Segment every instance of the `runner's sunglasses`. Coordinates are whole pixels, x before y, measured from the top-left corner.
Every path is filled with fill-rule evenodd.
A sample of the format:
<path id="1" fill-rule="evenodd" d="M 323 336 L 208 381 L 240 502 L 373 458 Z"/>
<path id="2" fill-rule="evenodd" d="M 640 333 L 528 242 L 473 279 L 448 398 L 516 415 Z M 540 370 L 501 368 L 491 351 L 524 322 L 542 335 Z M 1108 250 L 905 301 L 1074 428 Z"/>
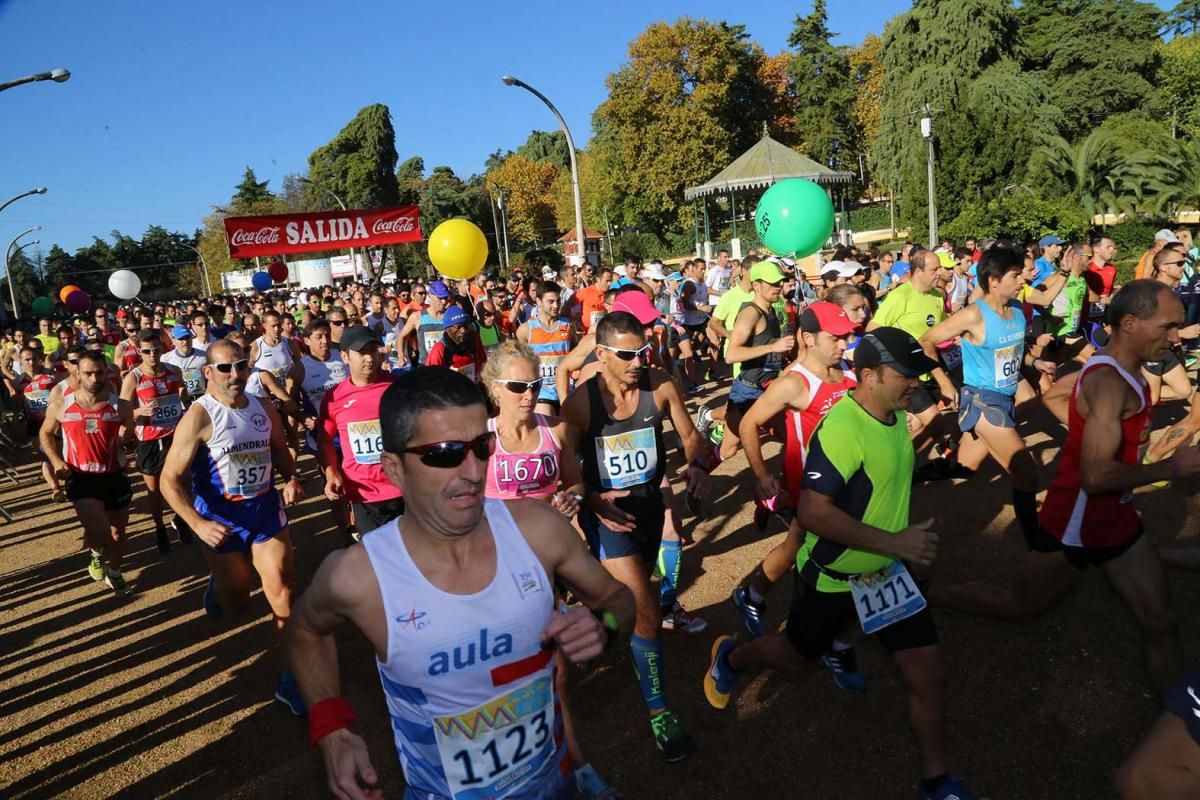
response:
<path id="1" fill-rule="evenodd" d="M 401 449 L 400 453 L 410 453 L 418 455 L 424 465 L 436 468 L 453 468 L 462 464 L 468 451 L 473 452 L 477 459 L 484 461 L 488 460 L 494 451 L 495 443 L 495 433 L 487 432 L 469 441 L 454 440 L 437 442 L 419 446 Z"/>
<path id="2" fill-rule="evenodd" d="M 227 374 L 235 370 L 239 372 L 249 369 L 249 363 L 247 359 L 243 359 L 234 362 L 213 364 L 212 367 L 219 372 Z"/>
<path id="3" fill-rule="evenodd" d="M 620 359 L 624 361 L 631 361 L 636 358 L 640 357 L 644 360 L 648 359 L 652 349 L 650 344 L 645 345 L 639 349 L 633 350 L 617 348 L 602 344 L 596 346 L 614 353 Z"/>
<path id="4" fill-rule="evenodd" d="M 528 391 L 538 394 L 543 384 L 543 379 L 539 378 L 531 381 L 509 380 L 494 380 L 493 383 L 503 385 L 510 392 L 518 395 L 522 395 Z"/>

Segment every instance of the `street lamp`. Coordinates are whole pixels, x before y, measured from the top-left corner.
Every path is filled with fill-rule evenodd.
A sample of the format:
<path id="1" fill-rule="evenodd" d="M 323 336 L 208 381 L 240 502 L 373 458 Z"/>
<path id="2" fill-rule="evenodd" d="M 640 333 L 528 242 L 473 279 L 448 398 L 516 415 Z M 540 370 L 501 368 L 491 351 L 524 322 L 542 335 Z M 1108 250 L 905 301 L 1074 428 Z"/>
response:
<path id="1" fill-rule="evenodd" d="M 929 247 L 934 247 L 938 244 L 937 237 L 937 213 L 935 203 L 934 151 L 932 109 L 926 101 L 921 110 L 922 116 L 920 122 L 921 133 L 927 144 L 927 174 Z"/>
<path id="2" fill-rule="evenodd" d="M 197 248 L 181 242 L 183 246 L 192 251 L 198 256 L 202 269 L 202 275 L 207 295 L 211 297 L 212 293 L 207 264 L 202 254 Z"/>
<path id="3" fill-rule="evenodd" d="M 11 269 L 11 259 L 25 247 L 40 243 L 40 240 L 33 240 L 18 247 L 14 253 L 13 247 L 19 240 L 30 233 L 41 230 L 43 226 L 35 225 L 16 235 L 10 242 L 6 250 L 5 265 L 5 274 L 9 286 L 14 316 L 16 320 L 20 321 L 19 308 L 15 295 L 15 285 Z"/>
<path id="4" fill-rule="evenodd" d="M 11 204 L 16 201 L 30 195 L 39 194 L 44 194 L 48 191 L 46 187 L 39 187 L 22 193 L 15 196 L 4 202 L 0 207 L 0 213 Z"/>
<path id="5" fill-rule="evenodd" d="M 347 206 L 336 193 L 333 192 L 329 187 L 305 177 L 300 177 L 299 181 L 304 184 L 313 186 L 329 194 L 338 204 L 342 211 L 347 211 Z M 355 255 L 355 249 L 351 246 L 349 249 L 352 262 L 355 270 L 357 276 L 357 261 Z"/>
<path id="6" fill-rule="evenodd" d="M 67 70 L 62 68 L 57 68 L 49 71 L 23 77 L 0 84 L 0 92 L 4 90 L 28 83 L 50 80 L 59 83 L 65 82 L 71 77 L 71 73 Z"/>
<path id="7" fill-rule="evenodd" d="M 572 180 L 578 250 L 581 264 L 586 261 L 586 237 L 583 225 L 583 220 L 579 176 L 575 147 L 568 127 L 562 116 L 550 100 L 537 90 L 520 80 L 509 75 L 504 75 L 501 79 L 506 86 L 518 86 L 528 91 L 537 97 L 550 109 L 557 119 L 565 135 L 569 152 Z"/>

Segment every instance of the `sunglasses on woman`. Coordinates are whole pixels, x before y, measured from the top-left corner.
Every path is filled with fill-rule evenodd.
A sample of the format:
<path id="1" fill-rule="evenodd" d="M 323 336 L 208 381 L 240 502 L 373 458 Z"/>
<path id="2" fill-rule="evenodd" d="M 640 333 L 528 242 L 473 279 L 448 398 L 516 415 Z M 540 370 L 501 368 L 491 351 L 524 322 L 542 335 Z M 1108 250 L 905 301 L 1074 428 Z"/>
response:
<path id="1" fill-rule="evenodd" d="M 437 442 L 419 446 L 401 449 L 399 453 L 409 453 L 418 455 L 421 462 L 426 466 L 445 469 L 457 467 L 462 464 L 468 451 L 473 453 L 480 461 L 487 461 L 495 449 L 495 433 L 487 432 L 469 441 L 454 440 Z"/>
<path id="2" fill-rule="evenodd" d="M 212 364 L 211 366 L 219 372 L 226 374 L 230 373 L 235 370 L 239 372 L 247 370 L 249 366 L 247 358 L 233 362 Z"/>
<path id="3" fill-rule="evenodd" d="M 493 383 L 503 385 L 510 392 L 517 395 L 522 395 L 528 391 L 532 391 L 535 394 L 539 393 L 543 383 L 543 379 L 539 378 L 531 381 L 511 380 L 494 380 Z"/>
<path id="4" fill-rule="evenodd" d="M 639 357 L 645 360 L 649 357 L 652 347 L 648 344 L 635 350 L 617 348 L 602 344 L 597 347 L 610 351 L 620 359 L 624 361 L 631 361 Z"/>

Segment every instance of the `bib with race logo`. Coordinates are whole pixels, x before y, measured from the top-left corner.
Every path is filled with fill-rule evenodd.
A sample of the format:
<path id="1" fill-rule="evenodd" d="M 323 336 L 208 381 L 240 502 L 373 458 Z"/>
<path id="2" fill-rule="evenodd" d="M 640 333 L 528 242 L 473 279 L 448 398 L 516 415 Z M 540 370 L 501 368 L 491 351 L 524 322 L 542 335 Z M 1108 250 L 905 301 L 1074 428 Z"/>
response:
<path id="1" fill-rule="evenodd" d="M 185 385 L 186 393 L 190 396 L 195 396 L 203 393 L 204 388 L 201 368 L 195 368 L 182 370 L 182 378 Z"/>
<path id="2" fill-rule="evenodd" d="M 26 389 L 24 393 L 29 411 L 31 415 L 43 420 L 48 407 L 50 391 L 49 389 L 32 390 Z"/>
<path id="3" fill-rule="evenodd" d="M 600 467 L 600 479 L 603 489 L 619 489 L 647 483 L 657 471 L 657 447 L 654 428 L 644 428 L 633 431 L 595 438 L 596 457 Z"/>
<path id="4" fill-rule="evenodd" d="M 553 382 L 556 378 L 557 368 L 563 357 L 564 356 L 554 356 L 552 357 L 545 357 L 539 358 L 539 377 L 544 381 L 549 381 Z"/>
<path id="5" fill-rule="evenodd" d="M 600 319 L 602 319 L 605 313 L 604 311 L 595 311 L 595 310 L 590 313 L 589 328 L 594 327 Z"/>
<path id="6" fill-rule="evenodd" d="M 424 333 L 423 338 L 426 353 L 432 350 L 435 344 L 436 344 L 441 340 L 443 335 L 442 331 L 429 331 Z"/>
<path id="7" fill-rule="evenodd" d="M 998 348 L 994 351 L 994 378 L 996 387 L 1002 389 L 1014 386 L 1020 378 L 1020 370 L 1023 353 L 1023 341 L 1006 347 Z"/>
<path id="8" fill-rule="evenodd" d="M 555 711 L 552 678 L 541 676 L 474 708 L 454 715 L 433 717 L 434 731 L 440 759 L 452 797 L 456 800 L 471 800 L 507 797 L 522 786 L 527 777 L 538 774 L 555 754 L 556 747 L 553 736 Z"/>
<path id="9" fill-rule="evenodd" d="M 903 563 L 897 560 L 886 568 L 876 572 L 851 578 L 849 584 L 855 606 L 864 634 L 871 634 L 917 613 L 926 607 L 926 601 Z"/>
<path id="10" fill-rule="evenodd" d="M 270 450 L 252 450 L 248 451 L 230 453 L 221 470 L 221 478 L 227 496 L 236 497 L 256 497 L 269 489 L 271 485 L 270 468 Z"/>
<path id="11" fill-rule="evenodd" d="M 381 460 L 381 454 L 383 450 L 381 426 L 379 419 L 347 422 L 347 431 L 351 452 L 356 462 L 360 464 L 379 464 Z"/>
<path id="12" fill-rule="evenodd" d="M 157 427 L 170 429 L 176 426 L 183 414 L 183 408 L 182 401 L 177 394 L 158 395 L 151 419 L 151 423 Z"/>
<path id="13" fill-rule="evenodd" d="M 504 453 L 498 449 L 491 457 L 498 490 L 506 496 L 534 494 L 546 489 L 556 487 L 558 480 L 558 462 L 554 453 L 531 454 L 525 453 L 518 454 Z"/>

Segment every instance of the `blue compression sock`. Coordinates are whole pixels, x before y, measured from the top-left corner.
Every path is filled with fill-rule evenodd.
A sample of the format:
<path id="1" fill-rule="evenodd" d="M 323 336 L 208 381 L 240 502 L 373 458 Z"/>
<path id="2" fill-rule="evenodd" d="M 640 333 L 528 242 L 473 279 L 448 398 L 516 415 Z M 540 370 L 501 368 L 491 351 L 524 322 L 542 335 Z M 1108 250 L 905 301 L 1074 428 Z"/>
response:
<path id="1" fill-rule="evenodd" d="M 661 606 L 665 609 L 672 609 L 676 601 L 681 562 L 682 544 L 680 540 L 671 540 L 663 539 L 658 554 L 657 570 L 660 575 L 660 598 Z"/>
<path id="2" fill-rule="evenodd" d="M 662 687 L 662 655 L 660 641 L 647 639 L 633 634 L 630 641 L 630 650 L 634 668 L 644 700 L 650 712 L 655 713 L 665 711 L 666 705 Z"/>

